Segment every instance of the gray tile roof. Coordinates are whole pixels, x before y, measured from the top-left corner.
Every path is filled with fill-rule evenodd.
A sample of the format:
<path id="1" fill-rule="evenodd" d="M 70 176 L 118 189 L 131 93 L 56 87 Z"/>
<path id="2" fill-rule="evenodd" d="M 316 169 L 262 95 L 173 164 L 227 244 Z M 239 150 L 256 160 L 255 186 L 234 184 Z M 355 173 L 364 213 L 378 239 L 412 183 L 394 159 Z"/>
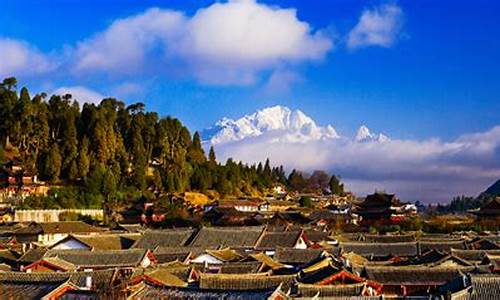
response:
<path id="1" fill-rule="evenodd" d="M 459 270 L 458 268 L 444 268 L 438 267 L 434 268 L 422 267 L 381 267 L 367 266 L 365 268 L 367 279 L 386 285 L 441 285 L 463 274 Z M 463 268 L 461 270 L 467 270 L 469 269 Z"/>
<path id="2" fill-rule="evenodd" d="M 190 245 L 197 247 L 203 247 L 207 249 L 215 249 L 223 247 L 254 247 L 262 233 L 264 227 L 260 226 L 253 226 L 251 227 L 203 227 L 194 238 Z"/>
<path id="3" fill-rule="evenodd" d="M 186 253 L 190 252 L 193 256 L 197 256 L 205 252 L 205 248 L 199 247 L 186 246 L 176 247 L 165 247 L 161 246 L 156 248 L 153 252 L 156 256 L 156 254 L 178 253 Z"/>
<path id="4" fill-rule="evenodd" d="M 135 248 L 154 249 L 157 247 L 174 247 L 185 246 L 185 245 L 194 233 L 194 230 L 190 228 L 185 228 L 183 229 L 154 230 L 149 230 L 145 231 L 143 235 L 132 247 Z"/>
<path id="5" fill-rule="evenodd" d="M 15 235 L 28 235 L 45 234 L 68 233 L 96 233 L 104 231 L 104 229 L 93 226 L 80 221 L 69 221 L 65 222 L 58 222 L 36 223 L 32 223 L 15 231 Z"/>
<path id="6" fill-rule="evenodd" d="M 29 283 L 5 282 L 1 282 L 0 295 L 0 299 L 40 299 L 54 290 L 64 283 L 64 281 L 59 281 L 55 282 L 39 282 L 35 284 Z"/>
<path id="7" fill-rule="evenodd" d="M 277 288 L 281 284 L 285 285 L 284 289 L 292 285 L 297 275 L 275 275 L 267 276 L 260 274 L 214 274 L 202 273 L 200 276 L 200 289 L 223 290 L 268 290 Z"/>
<path id="8" fill-rule="evenodd" d="M 328 232 L 325 232 L 317 230 L 312 229 L 309 229 L 305 230 L 305 236 L 309 241 L 316 242 L 324 241 L 328 240 L 329 234 Z"/>
<path id="9" fill-rule="evenodd" d="M 352 284 L 330 285 L 319 285 L 298 283 L 297 288 L 298 294 L 302 297 L 313 297 L 318 294 L 320 298 L 321 297 L 328 297 L 351 296 L 361 296 L 363 291 L 365 287 L 365 283 Z"/>
<path id="10" fill-rule="evenodd" d="M 118 267 L 130 267 L 139 265 L 148 250 L 144 249 L 130 249 L 126 250 L 98 250 L 94 251 L 80 250 L 59 250 L 55 251 L 53 250 L 46 254 L 45 257 L 56 257 L 66 261 L 78 267 L 82 268 L 109 267 L 107 268 Z"/>
<path id="11" fill-rule="evenodd" d="M 309 262 L 315 259 L 317 259 L 322 255 L 323 251 L 322 249 L 305 249 L 283 248 L 278 247 L 276 250 L 274 257 L 274 259 L 282 263 L 287 264 L 304 264 Z"/>
<path id="12" fill-rule="evenodd" d="M 104 270 L 89 272 L 35 272 L 31 273 L 19 272 L 0 272 L 0 287 L 4 287 L 5 284 L 25 285 L 26 287 L 47 284 L 56 284 L 58 285 L 64 282 L 68 281 L 76 285 L 76 286 L 85 287 L 86 283 L 86 278 L 90 276 L 92 279 L 93 289 L 108 288 L 110 287 L 114 278 L 116 270 Z"/>
<path id="13" fill-rule="evenodd" d="M 470 300 L 494 300 L 499 299 L 500 291 L 500 275 L 496 274 L 497 275 L 490 274 L 486 275 L 470 275 L 472 291 L 470 296 Z"/>
<path id="14" fill-rule="evenodd" d="M 256 247 L 258 249 L 274 249 L 277 247 L 294 247 L 298 241 L 301 235 L 302 231 L 296 231 L 274 232 L 268 232 L 266 231 L 259 240 Z"/>
<path id="15" fill-rule="evenodd" d="M 357 254 L 361 255 L 365 257 L 375 257 L 398 256 L 416 256 L 418 253 L 417 242 L 390 243 L 371 243 L 349 242 L 341 242 L 340 246 L 343 252 L 353 252 Z"/>
<path id="16" fill-rule="evenodd" d="M 243 299 L 248 300 L 256 300 L 267 299 L 272 294 L 273 290 L 255 291 L 243 291 L 211 290 L 205 290 L 185 288 L 162 288 L 146 284 L 140 291 L 133 295 L 134 298 L 141 299 L 177 299 L 186 300 L 190 299 L 207 300 L 223 299 L 228 300 L 239 300 Z"/>
<path id="17" fill-rule="evenodd" d="M 239 263 L 225 263 L 220 266 L 220 268 L 219 273 L 230 274 L 239 274 L 254 273 L 258 272 L 259 269 L 262 264 L 259 262 L 243 262 Z"/>
<path id="18" fill-rule="evenodd" d="M 467 261 L 478 262 L 482 261 L 484 258 L 486 254 L 499 255 L 500 255 L 500 250 L 469 250 L 451 249 L 451 254 L 456 256 Z"/>
<path id="19" fill-rule="evenodd" d="M 415 242 L 415 239 L 416 240 L 414 235 L 407 234 L 403 235 L 378 235 L 366 234 L 362 237 L 365 242 L 376 243 L 394 243 L 411 242 Z"/>
<path id="20" fill-rule="evenodd" d="M 61 241 L 56 244 L 58 244 L 72 238 L 77 240 L 95 250 L 116 250 L 127 249 L 131 247 L 136 241 L 140 236 L 137 234 L 111 234 L 89 235 L 73 235 L 69 236 Z"/>
<path id="21" fill-rule="evenodd" d="M 175 261 L 184 262 L 191 254 L 192 253 L 188 251 L 186 252 L 154 252 L 154 255 L 158 263 L 162 264 L 163 263 L 173 262 Z"/>
<path id="22" fill-rule="evenodd" d="M 41 259 L 49 249 L 45 248 L 39 247 L 41 248 L 37 248 L 31 249 L 25 252 L 18 260 L 20 263 L 27 264 L 31 264 L 31 263 Z"/>
<path id="23" fill-rule="evenodd" d="M 439 251 L 450 252 L 452 248 L 453 249 L 466 249 L 466 244 L 464 240 L 449 241 L 443 240 L 441 241 L 420 241 L 419 244 L 420 251 L 421 253 L 427 250 L 435 250 Z"/>

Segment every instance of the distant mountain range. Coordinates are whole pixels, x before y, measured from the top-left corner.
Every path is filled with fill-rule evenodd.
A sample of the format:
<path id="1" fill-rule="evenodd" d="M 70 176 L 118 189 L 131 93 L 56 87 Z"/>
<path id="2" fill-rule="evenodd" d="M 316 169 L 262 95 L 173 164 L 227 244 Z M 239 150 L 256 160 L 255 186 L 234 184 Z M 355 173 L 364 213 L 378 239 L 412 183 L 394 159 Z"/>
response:
<path id="1" fill-rule="evenodd" d="M 224 118 L 215 123 L 215 125 L 203 131 L 202 136 L 205 141 L 215 145 L 244 140 L 252 137 L 269 138 L 269 142 L 306 143 L 304 142 L 323 140 L 348 139 L 357 142 L 385 142 L 390 140 L 386 135 L 372 133 L 367 127 L 363 125 L 359 128 L 355 137 L 350 138 L 339 135 L 335 128 L 331 125 L 321 126 L 316 123 L 313 119 L 299 110 L 292 110 L 287 107 L 279 105 L 262 109 L 237 119 Z"/>

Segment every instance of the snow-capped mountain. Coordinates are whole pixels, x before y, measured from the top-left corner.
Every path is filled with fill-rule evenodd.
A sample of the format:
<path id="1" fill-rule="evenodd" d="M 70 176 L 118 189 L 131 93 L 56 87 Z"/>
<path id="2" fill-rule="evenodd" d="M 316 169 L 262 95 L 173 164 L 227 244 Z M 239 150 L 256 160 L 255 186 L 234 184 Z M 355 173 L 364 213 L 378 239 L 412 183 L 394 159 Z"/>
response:
<path id="1" fill-rule="evenodd" d="M 328 140 L 351 140 L 355 142 L 387 142 L 389 139 L 386 135 L 373 133 L 364 125 L 359 128 L 357 134 L 353 139 L 341 137 L 332 125 L 321 126 L 308 116 L 299 110 L 292 110 L 287 107 L 277 105 L 259 110 L 252 114 L 246 115 L 236 120 L 228 118 L 224 118 L 220 120 L 213 126 L 203 131 L 202 136 L 205 141 L 215 145 L 244 140 L 248 138 L 258 138 L 265 139 L 269 142 L 284 142 L 303 143 L 311 141 Z"/>
<path id="2" fill-rule="evenodd" d="M 333 126 L 329 125 L 324 127 L 316 125 L 316 122 L 299 110 L 292 110 L 286 107 L 280 105 L 262 109 L 252 114 L 246 115 L 236 120 L 224 118 L 219 121 L 212 127 L 202 132 L 202 136 L 213 144 L 219 144 L 233 141 L 237 141 L 252 137 L 256 137 L 264 135 L 272 136 L 272 141 L 301 142 L 305 142 L 313 140 L 323 140 L 340 138 Z"/>
<path id="3" fill-rule="evenodd" d="M 362 125 L 358 130 L 356 135 L 355 137 L 355 141 L 360 142 L 386 142 L 390 140 L 387 136 L 381 133 L 377 134 L 371 132 L 369 128 L 368 128 L 364 125 Z"/>

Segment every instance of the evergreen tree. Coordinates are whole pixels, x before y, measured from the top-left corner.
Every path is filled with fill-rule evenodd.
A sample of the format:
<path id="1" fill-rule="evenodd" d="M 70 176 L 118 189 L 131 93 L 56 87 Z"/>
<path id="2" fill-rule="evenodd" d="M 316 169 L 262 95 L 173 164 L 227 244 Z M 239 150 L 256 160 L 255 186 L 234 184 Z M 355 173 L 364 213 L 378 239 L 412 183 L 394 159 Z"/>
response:
<path id="1" fill-rule="evenodd" d="M 79 175 L 79 171 L 76 160 L 72 160 L 68 172 L 68 180 L 72 181 L 73 183 L 77 178 L 78 180 Z"/>
<path id="2" fill-rule="evenodd" d="M 330 180 L 329 176 L 325 171 L 319 170 L 315 170 L 308 180 L 308 188 L 311 190 L 322 192 L 328 189 L 329 187 L 329 180 Z"/>
<path id="3" fill-rule="evenodd" d="M 6 78 L 0 86 L 0 143 L 7 146 L 10 144 L 10 139 L 12 135 L 13 137 L 12 131 L 14 127 L 15 122 L 15 118 L 14 109 L 18 100 L 17 93 L 11 89 L 17 85 L 17 80 L 14 78 Z"/>
<path id="4" fill-rule="evenodd" d="M 17 86 L 17 79 L 14 77 L 9 77 L 4 79 L 1 85 L 7 89 L 9 91 L 11 91 L 14 87 L 14 90 Z"/>
<path id="5" fill-rule="evenodd" d="M 344 195 L 344 188 L 343 184 L 341 184 L 339 179 L 334 175 L 332 175 L 329 182 L 329 187 L 332 194 L 341 196 Z"/>
<path id="6" fill-rule="evenodd" d="M 116 192 L 117 186 L 118 183 L 116 177 L 115 179 L 115 175 L 111 169 L 107 169 L 109 170 L 106 170 L 104 178 L 103 177 L 102 193 L 106 198 L 109 201 L 110 196 Z"/>
<path id="7" fill-rule="evenodd" d="M 290 174 L 288 178 L 289 187 L 293 190 L 298 191 L 302 191 L 306 186 L 306 181 L 302 173 L 301 172 L 294 169 Z"/>
<path id="8" fill-rule="evenodd" d="M 215 151 L 213 145 L 212 145 L 209 150 L 209 166 L 213 167 L 217 165 L 216 156 Z"/>
<path id="9" fill-rule="evenodd" d="M 0 145 L 0 164 L 3 164 L 5 160 L 5 151 L 2 145 Z"/>
<path id="10" fill-rule="evenodd" d="M 46 102 L 44 100 L 47 94 L 43 93 L 35 96 L 32 101 L 33 103 L 34 114 L 31 121 L 32 125 L 32 134 L 29 139 L 28 144 L 29 144 L 27 152 L 31 155 L 27 160 L 30 165 L 31 170 L 36 170 L 36 162 L 41 152 L 48 147 L 49 143 L 49 134 L 50 130 L 48 120 L 48 110 Z"/>
<path id="11" fill-rule="evenodd" d="M 87 138 L 85 137 L 82 141 L 80 151 L 79 149 L 77 168 L 78 166 L 78 177 L 84 179 L 86 178 L 89 171 L 90 166 L 90 162 L 88 154 L 89 143 Z"/>
<path id="12" fill-rule="evenodd" d="M 133 176 L 132 181 L 135 186 L 143 191 L 146 187 L 146 168 L 147 166 L 146 151 L 144 147 L 144 142 L 142 136 L 142 129 L 144 126 L 144 116 L 141 112 L 133 117 L 130 142 L 133 165 Z"/>
<path id="13" fill-rule="evenodd" d="M 188 150 L 188 158 L 192 163 L 197 164 L 201 164 L 205 162 L 206 160 L 205 154 L 201 144 L 201 140 L 200 136 L 198 132 L 195 132 L 193 136 L 193 141 Z"/>
<path id="14" fill-rule="evenodd" d="M 76 123 L 76 118 L 79 111 L 77 106 L 68 110 L 63 116 L 63 127 L 61 131 L 61 151 L 63 155 L 62 169 L 64 177 L 68 179 L 73 180 L 79 175 L 77 169 L 71 170 L 72 166 L 75 162 L 78 156 L 78 145 Z M 69 102 L 70 97 L 69 95 L 64 99 Z M 75 172 L 71 174 L 73 170 Z"/>
<path id="15" fill-rule="evenodd" d="M 207 161 L 198 131 L 191 135 L 188 129 L 177 119 L 169 117 L 160 119 L 155 112 L 145 112 L 144 103 L 138 103 L 125 107 L 124 103 L 113 98 L 103 99 L 100 104 L 84 104 L 81 110 L 71 95 L 53 95 L 47 102 L 45 93 L 36 94 L 31 100 L 28 88 L 22 88 L 18 94 L 15 89 L 18 81 L 14 78 L 7 78 L 0 85 L 0 146 L 9 150 L 9 156 L 16 152 L 16 158 L 25 162 L 25 168 L 31 171 L 38 170 L 40 177 L 47 181 L 79 186 L 75 189 L 82 192 L 81 200 L 73 201 L 79 196 L 73 192 L 68 192 L 64 201 L 51 203 L 54 207 L 62 205 L 74 206 L 81 202 L 88 206 L 99 207 L 104 200 L 104 195 L 111 195 L 111 191 L 143 191 L 151 186 L 154 191 L 172 193 L 191 189 L 204 191 L 214 188 L 222 194 L 253 194 L 257 191 L 265 192 L 277 182 L 301 190 L 305 188 L 305 179 L 302 173 L 295 170 L 287 178 L 282 166 L 273 168 L 269 161 L 250 166 L 229 159 L 225 164 L 217 163 L 214 147 L 210 147 Z"/>
<path id="16" fill-rule="evenodd" d="M 49 181 L 53 182 L 57 182 L 59 179 L 62 163 L 62 158 L 60 152 L 59 147 L 57 143 L 53 143 L 49 151 L 46 155 L 45 163 L 44 168 L 44 172 L 45 176 Z"/>

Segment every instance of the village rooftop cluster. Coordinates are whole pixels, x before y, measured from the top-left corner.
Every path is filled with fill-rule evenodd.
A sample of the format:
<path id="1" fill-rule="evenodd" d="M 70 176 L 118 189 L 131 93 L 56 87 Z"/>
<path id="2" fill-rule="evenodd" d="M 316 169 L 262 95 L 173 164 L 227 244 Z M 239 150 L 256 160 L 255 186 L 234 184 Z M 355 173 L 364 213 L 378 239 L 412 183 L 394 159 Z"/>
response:
<path id="1" fill-rule="evenodd" d="M 396 224 L 416 214 L 411 205 L 400 203 L 394 195 L 375 193 L 361 201 L 327 197 L 313 200 L 328 207 L 303 211 L 290 200 L 246 200 L 218 201 L 204 207 L 204 215 L 215 223 L 242 222 L 251 216 L 256 225 L 238 226 L 218 226 L 210 223 L 197 227 L 186 227 L 166 229 L 150 229 L 145 224 L 155 222 L 155 214 L 145 215 L 152 203 L 143 203 L 146 207 L 138 222 L 127 224 L 114 223 L 107 226 L 95 226 L 79 221 L 45 222 L 8 222 L 0 227 L 1 242 L 0 259 L 0 297 L 31 299 L 155 299 L 160 298 L 193 299 L 389 299 L 400 297 L 407 299 L 495 299 L 500 288 L 500 237 L 497 232 L 484 232 L 464 231 L 445 234 L 404 231 L 379 234 L 366 231 L 348 232 L 336 230 L 340 223 L 343 228 L 376 222 Z M 482 218 L 497 218 L 500 213 L 500 201 L 495 199 L 475 213 Z M 43 211 L 31 212 L 33 217 L 38 217 Z"/>

